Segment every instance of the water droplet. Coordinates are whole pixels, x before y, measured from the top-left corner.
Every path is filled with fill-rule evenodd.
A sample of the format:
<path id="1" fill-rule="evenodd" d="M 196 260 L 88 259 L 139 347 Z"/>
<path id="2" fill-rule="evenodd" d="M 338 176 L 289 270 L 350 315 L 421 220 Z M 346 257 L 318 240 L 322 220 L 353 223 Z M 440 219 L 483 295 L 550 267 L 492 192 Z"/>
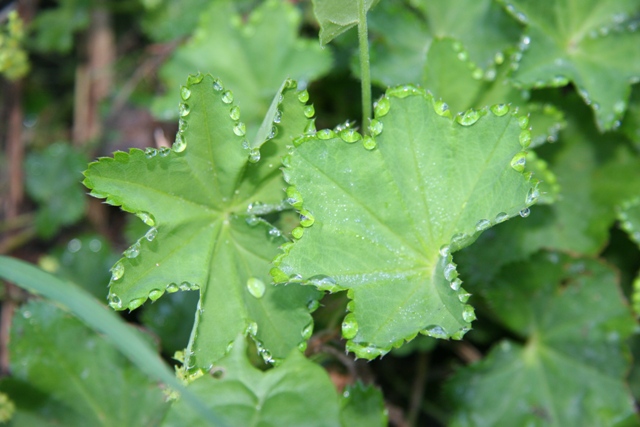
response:
<path id="1" fill-rule="evenodd" d="M 528 192 L 525 201 L 527 205 L 530 205 L 536 202 L 539 197 L 539 190 L 536 188 L 530 188 Z"/>
<path id="2" fill-rule="evenodd" d="M 181 98 L 185 101 L 189 99 L 191 95 L 191 91 L 188 87 L 182 86 L 180 90 Z"/>
<path id="3" fill-rule="evenodd" d="M 244 136 L 246 133 L 246 126 L 243 122 L 239 122 L 234 126 L 233 130 L 234 134 L 238 136 Z"/>
<path id="4" fill-rule="evenodd" d="M 322 140 L 326 140 L 331 139 L 336 137 L 336 135 L 334 131 L 330 129 L 324 129 L 319 131 L 318 131 L 316 135 L 318 139 Z"/>
<path id="5" fill-rule="evenodd" d="M 354 338 L 357 334 L 358 330 L 358 325 L 356 321 L 355 315 L 352 313 L 348 313 L 345 317 L 342 323 L 342 336 L 346 339 L 350 339 Z"/>
<path id="6" fill-rule="evenodd" d="M 185 117 L 190 114 L 190 106 L 186 103 L 180 103 L 179 108 L 179 113 L 181 117 Z"/>
<path id="7" fill-rule="evenodd" d="M 466 305 L 463 310 L 462 316 L 465 322 L 471 322 L 476 319 L 476 317 L 473 306 L 467 305 Z"/>
<path id="8" fill-rule="evenodd" d="M 530 214 L 530 210 L 529 208 L 525 208 L 519 212 L 520 216 L 524 218 L 528 217 Z"/>
<path id="9" fill-rule="evenodd" d="M 256 322 L 251 322 L 247 327 L 246 331 L 245 333 L 255 337 L 257 334 L 258 330 L 258 326 Z"/>
<path id="10" fill-rule="evenodd" d="M 260 220 L 257 216 L 253 215 L 249 215 L 245 220 L 245 221 L 249 226 L 253 227 L 257 226 L 260 222 Z"/>
<path id="11" fill-rule="evenodd" d="M 124 252 L 125 257 L 130 258 L 135 258 L 139 255 L 140 251 L 140 244 L 141 243 L 137 242 L 131 246 L 127 249 Z"/>
<path id="12" fill-rule="evenodd" d="M 120 263 L 116 263 L 112 268 L 111 270 L 112 276 L 112 280 L 115 281 L 121 279 L 124 274 L 124 270 L 125 270 L 124 266 Z"/>
<path id="13" fill-rule="evenodd" d="M 523 172 L 525 168 L 526 162 L 526 153 L 524 152 L 518 152 L 512 159 L 510 163 L 511 167 L 518 172 Z"/>
<path id="14" fill-rule="evenodd" d="M 447 281 L 451 281 L 457 278 L 458 274 L 456 270 L 456 266 L 454 264 L 450 263 L 449 262 L 444 269 L 444 276 Z"/>
<path id="15" fill-rule="evenodd" d="M 300 225 L 304 227 L 310 227 L 314 222 L 315 221 L 313 216 L 308 210 L 304 209 L 303 208 L 300 212 Z"/>
<path id="16" fill-rule="evenodd" d="M 353 143 L 361 139 L 362 139 L 362 134 L 361 136 L 358 132 L 351 128 L 343 129 L 340 133 L 340 138 L 344 141 L 349 143 Z"/>
<path id="17" fill-rule="evenodd" d="M 468 60 L 468 53 L 466 51 L 462 51 L 457 54 L 457 58 L 461 61 L 465 61 Z"/>
<path id="18" fill-rule="evenodd" d="M 483 231 L 487 229 L 491 226 L 491 222 L 489 220 L 485 219 L 480 219 L 476 224 L 475 229 L 478 231 Z"/>
<path id="19" fill-rule="evenodd" d="M 310 339 L 312 335 L 314 327 L 314 325 L 313 320 L 305 327 L 304 327 L 301 333 L 303 339 L 306 340 Z"/>
<path id="20" fill-rule="evenodd" d="M 466 333 L 467 332 L 472 329 L 467 327 L 468 328 L 463 328 L 456 332 L 451 335 L 451 338 L 454 340 L 462 340 L 462 339 Z"/>
<path id="21" fill-rule="evenodd" d="M 375 103 L 374 104 L 375 117 L 379 118 L 384 116 L 387 115 L 390 109 L 390 101 L 388 97 L 384 96 L 383 96 Z"/>
<path id="22" fill-rule="evenodd" d="M 260 160 L 261 156 L 259 148 L 255 147 L 250 149 L 248 160 L 251 163 L 256 163 Z"/>
<path id="23" fill-rule="evenodd" d="M 247 288 L 250 294 L 256 298 L 261 298 L 264 296 L 266 289 L 265 283 L 261 280 L 254 277 L 252 277 L 247 280 Z"/>
<path id="24" fill-rule="evenodd" d="M 270 140 L 276 137 L 278 133 L 277 127 L 276 126 L 272 126 L 270 134 L 267 136 L 267 140 Z"/>
<path id="25" fill-rule="evenodd" d="M 108 305 L 114 309 L 121 309 L 122 307 L 122 302 L 120 298 L 115 294 L 109 294 L 108 297 Z"/>
<path id="26" fill-rule="evenodd" d="M 277 124 L 281 123 L 282 117 L 282 111 L 280 110 L 276 110 L 276 114 L 275 114 L 273 119 L 273 123 Z"/>
<path id="27" fill-rule="evenodd" d="M 439 252 L 442 257 L 446 257 L 450 254 L 451 250 L 451 249 L 449 245 L 444 245 L 440 247 Z"/>
<path id="28" fill-rule="evenodd" d="M 311 300 L 307 305 L 307 307 L 310 313 L 312 313 L 318 309 L 320 305 L 319 301 L 315 300 Z"/>
<path id="29" fill-rule="evenodd" d="M 531 133 L 529 130 L 522 130 L 519 136 L 519 140 L 522 147 L 526 148 L 530 146 L 532 140 Z"/>
<path id="30" fill-rule="evenodd" d="M 221 97 L 222 101 L 226 104 L 230 104 L 233 102 L 234 98 L 233 94 L 231 91 L 227 90 L 228 91 L 224 91 Z"/>
<path id="31" fill-rule="evenodd" d="M 383 123 L 377 120 L 378 119 L 374 119 L 370 121 L 369 130 L 372 136 L 377 136 L 382 132 L 383 128 Z"/>
<path id="32" fill-rule="evenodd" d="M 145 235 L 145 238 L 150 242 L 154 240 L 157 235 L 158 231 L 157 228 L 153 227 L 149 229 Z"/>
<path id="33" fill-rule="evenodd" d="M 465 112 L 456 116 L 456 121 L 460 124 L 464 126 L 470 126 L 474 124 L 480 119 L 480 114 L 477 110 L 470 109 Z"/>
<path id="34" fill-rule="evenodd" d="M 230 110 L 230 111 L 229 115 L 232 120 L 236 121 L 240 119 L 240 108 L 237 106 L 233 106 Z"/>
<path id="35" fill-rule="evenodd" d="M 372 150 L 375 149 L 377 144 L 376 145 L 375 139 L 368 135 L 366 136 L 365 136 L 363 140 L 363 144 L 364 148 L 368 150 Z"/>
<path id="36" fill-rule="evenodd" d="M 144 298 L 140 298 L 132 299 L 129 303 L 128 308 L 131 312 L 132 311 L 138 308 L 143 305 L 146 300 L 146 298 L 142 297 Z"/>
<path id="37" fill-rule="evenodd" d="M 178 291 L 179 290 L 179 286 L 175 283 L 169 283 L 171 284 L 167 285 L 166 290 L 169 293 L 174 293 Z"/>
<path id="38" fill-rule="evenodd" d="M 504 212 L 501 212 L 497 214 L 495 219 L 496 223 L 501 223 L 505 221 L 509 218 L 509 216 L 508 214 Z"/>
<path id="39" fill-rule="evenodd" d="M 154 148 L 146 148 L 145 151 L 145 156 L 149 159 L 155 157 L 157 153 L 157 150 Z"/>
<path id="40" fill-rule="evenodd" d="M 70 253 L 75 253 L 79 251 L 82 247 L 82 243 L 79 239 L 75 238 L 68 242 L 67 249 Z"/>
<path id="41" fill-rule="evenodd" d="M 447 339 L 448 335 L 444 328 L 438 325 L 429 325 L 424 329 L 423 334 L 437 339 Z"/>
<path id="42" fill-rule="evenodd" d="M 180 118 L 178 123 L 179 125 L 178 131 L 181 133 L 183 133 L 188 127 L 188 122 L 185 120 L 181 118 Z"/>
<path id="43" fill-rule="evenodd" d="M 199 72 L 195 75 L 189 75 L 187 79 L 187 84 L 190 85 L 197 84 L 201 82 L 203 80 L 204 76 L 202 73 Z"/>
<path id="44" fill-rule="evenodd" d="M 334 292 L 340 290 L 336 282 L 332 277 L 324 275 L 317 275 L 308 279 L 307 283 L 316 287 L 318 290 L 323 291 Z"/>
<path id="45" fill-rule="evenodd" d="M 150 300 L 155 301 L 159 299 L 164 293 L 164 291 L 159 289 L 154 289 L 149 292 L 149 299 L 152 299 Z"/>
<path id="46" fill-rule="evenodd" d="M 172 146 L 172 150 L 177 153 L 181 153 L 185 150 L 187 145 L 186 140 L 182 135 L 181 133 L 177 133 L 176 136 L 175 141 Z"/>
<path id="47" fill-rule="evenodd" d="M 302 341 L 304 342 L 299 343 L 297 347 L 300 352 L 304 353 L 307 349 L 308 345 L 306 341 Z"/>
<path id="48" fill-rule="evenodd" d="M 192 287 L 190 283 L 186 281 L 184 281 L 179 285 L 179 289 L 183 291 L 187 291 L 191 290 L 191 286 Z"/>
<path id="49" fill-rule="evenodd" d="M 505 58 L 503 52 L 499 52 L 501 51 L 495 53 L 494 60 L 497 65 L 501 65 L 504 62 Z"/>
<path id="50" fill-rule="evenodd" d="M 304 103 L 308 102 L 309 98 L 309 94 L 307 90 L 306 89 L 301 91 L 300 91 L 297 96 L 299 101 L 302 103 Z"/>
<path id="51" fill-rule="evenodd" d="M 305 106 L 303 110 L 304 114 L 307 118 L 312 118 L 315 114 L 315 109 L 312 103 L 309 105 Z"/>
<path id="52" fill-rule="evenodd" d="M 160 156 L 164 157 L 168 156 L 168 155 L 171 151 L 171 149 L 167 147 L 163 147 L 161 148 L 160 148 L 158 152 L 159 152 Z"/>
<path id="53" fill-rule="evenodd" d="M 286 189 L 287 198 L 286 200 L 292 207 L 300 209 L 302 208 L 303 199 L 302 196 L 295 186 L 291 186 Z"/>
<path id="54" fill-rule="evenodd" d="M 626 107 L 626 103 L 622 100 L 615 102 L 613 106 L 613 110 L 616 114 L 620 115 L 625 112 Z"/>
<path id="55" fill-rule="evenodd" d="M 214 90 L 220 92 L 224 90 L 224 88 L 220 80 L 219 79 L 215 79 L 213 82 L 213 86 Z"/>
<path id="56" fill-rule="evenodd" d="M 450 282 L 450 286 L 452 290 L 457 291 L 461 288 L 462 282 L 459 278 L 456 278 Z"/>
<path id="57" fill-rule="evenodd" d="M 296 239 L 300 239 L 303 235 L 304 233 L 304 229 L 301 227 L 295 227 L 291 232 L 292 236 Z"/>
<path id="58" fill-rule="evenodd" d="M 518 121 L 520 128 L 524 130 L 528 128 L 529 124 L 529 117 L 527 116 L 522 116 L 518 118 Z"/>
<path id="59" fill-rule="evenodd" d="M 466 303 L 469 299 L 471 295 L 471 294 L 463 292 L 462 292 L 458 294 L 458 298 L 461 303 Z"/>
<path id="60" fill-rule="evenodd" d="M 307 124 L 304 129 L 304 133 L 307 134 L 315 134 L 316 132 L 315 119 L 311 119 Z"/>
<path id="61" fill-rule="evenodd" d="M 484 74 L 483 70 L 480 68 L 475 68 L 472 72 L 472 76 L 475 80 L 479 80 L 483 78 Z"/>
<path id="62" fill-rule="evenodd" d="M 509 105 L 505 104 L 497 104 L 490 107 L 491 112 L 495 115 L 499 117 L 506 115 L 509 111 L 510 109 Z"/>

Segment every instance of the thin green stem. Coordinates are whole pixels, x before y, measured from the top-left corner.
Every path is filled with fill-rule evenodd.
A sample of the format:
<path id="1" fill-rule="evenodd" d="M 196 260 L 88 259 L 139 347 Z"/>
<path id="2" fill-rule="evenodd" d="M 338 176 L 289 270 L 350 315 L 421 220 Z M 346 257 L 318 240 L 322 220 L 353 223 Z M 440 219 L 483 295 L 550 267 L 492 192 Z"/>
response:
<path id="1" fill-rule="evenodd" d="M 362 127 L 363 134 L 369 134 L 368 130 L 369 124 L 372 114 L 370 66 L 368 36 L 366 13 L 365 0 L 358 0 L 358 11 L 359 15 L 358 30 L 360 57 L 361 90 L 362 94 Z"/>

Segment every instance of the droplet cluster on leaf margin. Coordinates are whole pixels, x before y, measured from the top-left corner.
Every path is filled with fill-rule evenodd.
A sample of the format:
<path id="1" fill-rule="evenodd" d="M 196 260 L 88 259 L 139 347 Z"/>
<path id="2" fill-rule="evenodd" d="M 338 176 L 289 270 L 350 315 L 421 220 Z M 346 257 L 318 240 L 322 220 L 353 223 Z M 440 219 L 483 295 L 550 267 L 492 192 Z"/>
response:
<path id="1" fill-rule="evenodd" d="M 354 340 L 360 329 L 355 312 L 357 303 L 354 299 L 354 289 L 347 287 L 328 271 L 305 278 L 287 265 L 286 272 L 282 269 L 297 243 L 289 243 L 281 247 L 282 252 L 275 260 L 271 275 L 276 283 L 297 282 L 315 286 L 321 290 L 332 292 L 349 289 L 348 297 L 352 299 L 347 306 L 348 313 L 343 322 L 343 336 L 348 339 L 347 348 L 358 356 L 370 359 L 386 353 L 394 346 L 399 346 L 406 340 L 412 339 L 418 332 L 435 337 L 461 339 L 475 317 L 474 309 L 466 303 L 470 296 L 462 287 L 451 253 L 471 243 L 480 232 L 515 215 L 528 216 L 529 206 L 535 203 L 538 196 L 537 183 L 531 183 L 531 173 L 523 177 L 527 188 L 522 201 L 517 203 L 521 206 L 514 212 L 499 212 L 493 217 L 479 220 L 473 229 L 466 233 L 454 233 L 439 251 L 440 257 L 437 268 L 462 306 L 461 317 L 462 326 L 457 330 L 449 330 L 441 325 L 433 324 L 424 326 L 412 334 L 403 336 L 384 346 Z M 500 118 L 511 112 L 520 128 L 519 141 L 522 150 L 514 155 L 510 166 L 515 172 L 524 175 L 526 149 L 532 141 L 527 117 L 518 117 L 509 105 L 502 104 L 480 110 L 470 110 L 453 118 L 445 103 L 436 100 L 422 88 L 410 85 L 405 85 L 388 89 L 386 94 L 374 104 L 375 117 L 369 125 L 369 135 L 363 136 L 354 129 L 348 123 L 333 130 L 327 129 L 321 130 L 313 135 L 304 135 L 294 141 L 294 147 L 302 147 L 308 144 L 333 143 L 339 139 L 349 144 L 360 141 L 365 151 L 375 152 L 378 143 L 375 138 L 383 135 L 387 126 L 384 122 L 384 118 L 392 109 L 392 99 L 401 99 L 418 96 L 423 98 L 430 104 L 437 115 L 448 118 L 454 126 L 471 127 L 489 113 Z M 307 224 L 296 229 L 293 235 L 295 240 L 304 239 L 304 229 L 327 220 L 311 212 L 310 203 L 306 203 L 293 175 L 297 166 L 292 165 L 292 156 L 296 156 L 296 148 L 291 155 L 283 158 L 285 180 L 291 185 L 287 190 L 288 202 L 301 213 L 302 220 L 311 216 L 312 220 Z M 367 154 L 353 154 L 361 157 Z"/>

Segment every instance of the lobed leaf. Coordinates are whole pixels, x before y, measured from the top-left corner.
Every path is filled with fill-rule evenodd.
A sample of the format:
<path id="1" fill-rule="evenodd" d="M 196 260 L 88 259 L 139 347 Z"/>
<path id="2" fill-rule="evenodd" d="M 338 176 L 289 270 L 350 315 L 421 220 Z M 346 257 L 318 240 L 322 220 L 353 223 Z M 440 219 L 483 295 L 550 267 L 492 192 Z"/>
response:
<path id="1" fill-rule="evenodd" d="M 1 383 L 0 387 L 21 402 L 25 396 L 47 395 L 46 399 L 18 406 L 19 412 L 26 412 L 25 416 L 37 416 L 69 426 L 114 426 L 126 424 L 141 425 L 158 425 L 167 408 L 161 390 L 140 371 L 134 368 L 110 343 L 76 319 L 47 302 L 39 301 L 25 304 L 16 312 L 12 323 L 10 348 L 12 381 Z M 62 406 L 66 411 L 55 411 L 47 417 L 49 405 Z M 34 388 L 36 392 L 23 393 L 23 388 Z"/>
<path id="2" fill-rule="evenodd" d="M 313 290 L 296 286 L 276 287 L 270 284 L 268 273 L 270 261 L 277 252 L 277 248 L 286 241 L 281 232 L 250 212 L 258 201 L 267 206 L 281 201 L 281 176 L 276 166 L 287 135 L 301 133 L 310 122 L 304 115 L 307 92 L 297 92 L 295 82 L 287 80 L 276 97 L 275 107 L 280 114 L 272 120 L 273 127 L 267 141 L 259 140 L 249 143 L 231 92 L 225 89 L 220 81 L 210 76 L 191 76 L 181 91 L 182 96 L 180 129 L 172 149 L 132 150 L 128 153 L 116 152 L 113 158 L 104 158 L 90 165 L 84 182 L 94 196 L 107 198 L 107 202 L 135 213 L 151 226 L 148 232 L 128 249 L 112 270 L 110 305 L 116 309 L 136 309 L 148 299 L 156 300 L 164 294 L 184 290 L 200 290 L 200 299 L 186 359 L 187 367 L 208 367 L 225 354 L 228 346 L 239 333 L 249 332 L 260 344 L 265 359 L 272 361 L 283 357 L 307 339 L 312 327 L 307 305 L 319 296 Z"/>
<path id="3" fill-rule="evenodd" d="M 286 76 L 306 83 L 321 76 L 329 70 L 332 61 L 330 52 L 322 49 L 312 40 L 298 36 L 302 13 L 290 2 L 281 0 L 267 0 L 253 10 L 246 20 L 238 14 L 235 2 L 228 0 L 214 1 L 201 15 L 199 24 L 192 38 L 177 50 L 158 72 L 168 91 L 165 97 L 157 98 L 153 106 L 154 113 L 164 118 L 176 118 L 175 103 L 179 87 L 186 75 L 197 72 L 214 74 L 234 89 L 234 98 L 241 107 L 249 141 L 255 138 L 258 126 L 270 105 L 273 93 L 277 91 Z"/>
<path id="4" fill-rule="evenodd" d="M 523 175 L 525 150 L 531 139 L 526 118 L 518 118 L 505 106 L 492 110 L 469 111 L 453 119 L 449 111 L 421 89 L 406 86 L 390 89 L 376 104 L 376 118 L 370 126 L 372 135 L 364 138 L 349 127 L 338 134 L 327 129 L 294 141 L 298 147 L 284 159 L 286 179 L 291 186 L 287 191 L 290 203 L 301 212 L 301 226 L 292 233 L 299 241 L 285 246 L 272 271 L 275 282 L 300 282 L 331 291 L 348 290 L 350 313 L 345 317 L 342 328 L 349 349 L 359 357 L 373 358 L 414 337 L 419 332 L 439 338 L 461 338 L 474 318 L 473 308 L 465 303 L 470 295 L 462 288 L 451 253 L 471 243 L 482 231 L 519 213 L 525 216 L 537 197 L 537 187 Z"/>
<path id="5" fill-rule="evenodd" d="M 300 426 L 319 427 L 340 426 L 338 400 L 332 383 L 324 370 L 319 366 L 309 361 L 299 351 L 293 351 L 280 366 L 265 372 L 258 370 L 249 363 L 246 356 L 246 345 L 243 337 L 238 337 L 233 345 L 231 352 L 212 367 L 213 376 L 207 375 L 200 377 L 189 384 L 188 389 L 210 403 L 209 407 L 219 414 L 228 425 L 237 426 Z M 162 427 L 179 426 L 204 426 L 204 422 L 195 412 L 189 411 L 181 399 L 172 405 Z"/>
<path id="6" fill-rule="evenodd" d="M 507 339 L 495 346 L 484 360 L 458 371 L 449 386 L 450 397 L 456 408 L 451 426 L 486 425 L 498 426 L 517 425 L 581 426 L 611 426 L 626 420 L 635 425 L 638 421 L 633 402 L 624 380 L 629 367 L 628 350 L 624 342 L 632 333 L 636 324 L 621 296 L 615 273 L 611 268 L 591 259 L 573 259 L 557 252 L 535 254 L 528 262 L 515 263 L 504 267 L 494 281 L 480 289 L 491 305 L 494 315 L 515 335 L 524 340 L 524 345 Z"/>
<path id="7" fill-rule="evenodd" d="M 495 66 L 503 61 L 505 50 L 515 45 L 518 41 L 521 31 L 518 24 L 492 0 L 458 0 L 447 2 L 437 2 L 422 0 L 412 0 L 409 7 L 403 2 L 384 2 L 370 13 L 371 51 L 371 72 L 372 80 L 383 87 L 406 83 L 418 83 L 423 80 L 424 66 L 428 62 L 426 54 L 430 52 L 432 40 L 456 39 L 460 47 L 458 53 L 466 59 L 471 70 L 484 76 L 495 74 Z"/>
<path id="8" fill-rule="evenodd" d="M 637 47 L 640 43 L 637 20 L 640 15 L 640 4 L 635 0 L 590 0 L 579 2 L 568 0 L 557 1 L 552 8 L 540 7 L 539 2 L 531 0 L 501 0 L 507 10 L 527 26 L 520 63 L 513 77 L 525 87 L 536 87 L 564 85 L 567 79 L 574 83 L 585 102 L 592 107 L 598 127 L 602 131 L 618 127 L 628 104 L 631 84 L 640 81 L 640 57 L 637 53 Z"/>

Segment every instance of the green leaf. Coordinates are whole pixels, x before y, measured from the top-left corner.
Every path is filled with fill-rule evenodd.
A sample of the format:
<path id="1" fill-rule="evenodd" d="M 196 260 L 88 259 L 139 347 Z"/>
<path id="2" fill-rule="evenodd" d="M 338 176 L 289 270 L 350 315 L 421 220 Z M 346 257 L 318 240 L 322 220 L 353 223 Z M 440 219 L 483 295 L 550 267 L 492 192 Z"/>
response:
<path id="1" fill-rule="evenodd" d="M 112 270 L 110 305 L 116 309 L 136 309 L 148 299 L 156 300 L 166 292 L 182 290 L 200 290 L 200 299 L 191 341 L 186 355 L 188 367 L 208 367 L 226 353 L 228 346 L 239 333 L 249 332 L 258 340 L 266 360 L 281 359 L 308 338 L 305 331 L 311 331 L 311 319 L 307 305 L 319 296 L 312 289 L 295 286 L 272 286 L 268 274 L 270 260 L 276 255 L 278 246 L 286 242 L 279 231 L 249 211 L 259 201 L 267 205 L 281 202 L 281 176 L 277 166 L 288 134 L 301 134 L 309 121 L 303 115 L 305 94 L 295 91 L 296 83 L 288 80 L 275 98 L 283 100 L 274 104 L 282 113 L 273 124 L 278 136 L 265 142 L 249 143 L 238 129 L 243 127 L 229 93 L 213 76 L 190 76 L 188 85 L 182 88 L 181 125 L 173 149 L 132 150 L 128 153 L 116 152 L 114 158 L 104 158 L 92 164 L 85 173 L 85 185 L 92 189 L 91 193 L 142 217 L 152 228 L 127 250 Z"/>
<path id="2" fill-rule="evenodd" d="M 320 25 L 320 32 L 319 37 L 321 45 L 326 45 L 336 37 L 357 25 L 359 21 L 358 0 L 313 0 L 314 11 L 316 18 Z M 367 12 L 381 0 L 363 0 L 365 9 Z"/>
<path id="3" fill-rule="evenodd" d="M 51 145 L 41 153 L 30 153 L 27 157 L 25 163 L 26 178 L 25 183 L 28 194 L 40 205 L 36 217 L 36 224 L 38 232 L 41 236 L 48 238 L 53 236 L 61 226 L 70 225 L 79 220 L 85 211 L 86 203 L 86 198 L 80 183 L 82 170 L 86 167 L 86 157 L 75 150 L 68 144 L 59 142 Z"/>
<path id="4" fill-rule="evenodd" d="M 449 37 L 459 40 L 467 51 L 469 59 L 478 67 L 485 69 L 493 67 L 496 56 L 500 56 L 507 48 L 512 46 L 517 42 L 521 32 L 520 26 L 504 12 L 494 0 L 457 0 L 446 2 L 423 0 L 411 0 L 411 4 L 422 11 L 427 19 L 428 25 L 434 38 L 442 38 Z"/>
<path id="5" fill-rule="evenodd" d="M 22 381 L 63 405 L 74 414 L 75 422 L 70 424 L 67 419 L 64 425 L 86 426 L 157 425 L 167 408 L 161 391 L 156 384 L 135 368 L 105 339 L 50 303 L 39 301 L 23 305 L 13 318 L 10 349 L 12 379 Z M 33 413 L 44 408 L 32 408 Z"/>
<path id="6" fill-rule="evenodd" d="M 640 247 L 640 197 L 628 201 L 622 204 L 617 211 L 617 216 L 621 226 L 629 235 L 631 239 Z M 640 313 L 640 273 L 635 279 L 633 283 L 632 299 L 634 311 L 638 317 Z"/>
<path id="7" fill-rule="evenodd" d="M 621 135 L 612 133 L 600 134 L 588 116 L 590 111 L 574 96 L 570 96 L 562 109 L 572 112 L 567 117 L 567 128 L 561 132 L 557 143 L 544 145 L 537 149 L 538 157 L 544 159 L 558 181 L 552 185 L 560 187 L 558 199 L 552 206 L 537 206 L 531 210 L 531 216 L 524 221 L 520 220 L 511 221 L 480 237 L 478 244 L 471 247 L 459 255 L 463 272 L 476 277 L 472 280 L 487 281 L 504 264 L 525 259 L 542 248 L 552 249 L 595 256 L 602 251 L 609 238 L 609 230 L 615 220 L 615 207 L 637 194 L 640 183 L 640 157 L 630 149 Z M 542 184 L 539 191 L 549 191 Z"/>
<path id="8" fill-rule="evenodd" d="M 297 426 L 320 427 L 339 426 L 339 412 L 338 401 L 334 387 L 326 373 L 321 367 L 309 361 L 299 352 L 294 350 L 280 366 L 265 372 L 258 370 L 249 363 L 246 356 L 246 343 L 240 336 L 233 345 L 231 352 L 217 363 L 211 370 L 213 376 L 205 375 L 190 383 L 188 389 L 210 403 L 209 407 L 219 413 L 228 424 L 234 426 Z M 196 413 L 187 409 L 181 399 L 172 405 L 162 427 L 179 426 L 200 426 L 204 425 Z"/>
<path id="9" fill-rule="evenodd" d="M 387 415 L 385 410 L 383 397 L 381 391 L 372 386 L 366 386 L 358 381 L 357 383 L 347 386 L 344 392 L 341 401 L 340 418 L 342 427 L 362 427 L 387 426 Z"/>
<path id="10" fill-rule="evenodd" d="M 495 426 L 534 425 L 561 426 L 613 426 L 629 417 L 636 419 L 634 404 L 624 380 L 629 367 L 628 350 L 624 342 L 635 328 L 635 322 L 620 294 L 615 271 L 599 262 L 588 259 L 573 259 L 561 253 L 539 253 L 528 262 L 512 264 L 504 268 L 496 279 L 483 289 L 496 317 L 513 333 L 524 340 L 524 344 L 506 340 L 498 344 L 485 359 L 459 371 L 449 385 L 450 398 L 457 408 L 450 426 L 488 425 Z"/>
<path id="11" fill-rule="evenodd" d="M 608 130 L 619 126 L 629 99 L 631 84 L 640 80 L 640 57 L 637 53 L 637 47 L 640 43 L 640 34 L 638 30 L 637 17 L 640 12 L 640 6 L 636 0 L 589 0 L 578 2 L 559 0 L 550 8 L 540 7 L 539 2 L 531 0 L 500 0 L 512 14 L 527 25 L 523 46 L 522 59 L 513 77 L 526 87 L 556 86 L 556 82 L 567 78 L 575 85 L 586 103 L 592 107 L 600 131 Z"/>
<path id="12" fill-rule="evenodd" d="M 468 53 L 458 41 L 451 39 L 437 39 L 431 45 L 427 57 L 422 84 L 433 93 L 434 97 L 443 99 L 454 113 L 463 112 L 470 108 L 481 108 L 485 106 L 493 106 L 498 109 L 501 104 L 512 104 L 523 115 L 528 115 L 532 133 L 532 148 L 548 141 L 557 141 L 558 132 L 565 126 L 564 116 L 562 112 L 549 103 L 530 102 L 529 92 L 514 87 L 510 78 L 513 60 L 505 60 L 495 68 L 485 72 L 469 59 Z"/>
<path id="13" fill-rule="evenodd" d="M 59 304 L 70 311 L 93 330 L 103 335 L 144 373 L 157 380 L 161 381 L 181 393 L 185 400 L 193 408 L 211 422 L 219 422 L 218 417 L 211 413 L 198 398 L 185 389 L 151 347 L 148 342 L 140 337 L 139 332 L 128 326 L 124 321 L 95 300 L 85 291 L 69 282 L 63 281 L 27 263 L 8 257 L 0 256 L 0 278 L 10 281 L 32 293 L 37 293 Z"/>
<path id="14" fill-rule="evenodd" d="M 331 291 L 348 290 L 350 312 L 343 322 L 343 336 L 349 339 L 347 347 L 359 357 L 373 358 L 414 337 L 419 332 L 440 338 L 461 338 L 475 317 L 471 306 L 465 304 L 469 294 L 462 288 L 450 253 L 471 243 L 482 230 L 526 210 L 537 198 L 536 188 L 523 174 L 524 147 L 518 141 L 528 142 L 527 120 L 516 117 L 507 107 L 496 115 L 488 110 L 470 111 L 453 119 L 450 113 L 421 89 L 404 86 L 391 89 L 376 104 L 376 119 L 371 126 L 373 136 L 364 139 L 351 128 L 344 129 L 339 136 L 327 129 L 293 142 L 298 146 L 285 160 L 285 178 L 291 186 L 287 191 L 290 202 L 308 221 L 292 233 L 299 241 L 285 247 L 272 272 L 275 282 L 298 281 Z"/>
<path id="15" fill-rule="evenodd" d="M 504 51 L 518 42 L 521 31 L 517 23 L 510 18 L 496 3 L 490 0 L 458 0 L 451 2 L 428 2 L 424 0 L 413 0 L 410 8 L 399 2 L 384 2 L 370 13 L 369 27 L 371 34 L 371 74 L 373 81 L 384 87 L 408 82 L 417 84 L 423 80 L 423 72 L 432 41 L 447 38 L 455 39 L 458 43 L 460 56 L 470 63 L 470 67 L 478 73 L 490 75 L 495 72 L 495 66 L 504 60 Z"/>
<path id="16" fill-rule="evenodd" d="M 254 139 L 257 128 L 269 107 L 273 96 L 285 78 L 289 77 L 306 83 L 326 74 L 331 65 L 332 60 L 329 50 L 324 50 L 312 40 L 298 36 L 302 15 L 291 2 L 280 0 L 267 0 L 245 19 L 236 12 L 235 3 L 229 0 L 212 2 L 209 8 L 202 12 L 201 19 L 193 37 L 184 45 L 176 50 L 173 55 L 159 71 L 161 79 L 168 91 L 164 97 L 157 98 L 153 106 L 155 113 L 164 119 L 176 117 L 175 101 L 178 95 L 178 89 L 186 75 L 198 72 L 213 74 L 234 89 L 234 99 L 242 108 L 242 115 L 247 128 L 248 140 Z"/>

